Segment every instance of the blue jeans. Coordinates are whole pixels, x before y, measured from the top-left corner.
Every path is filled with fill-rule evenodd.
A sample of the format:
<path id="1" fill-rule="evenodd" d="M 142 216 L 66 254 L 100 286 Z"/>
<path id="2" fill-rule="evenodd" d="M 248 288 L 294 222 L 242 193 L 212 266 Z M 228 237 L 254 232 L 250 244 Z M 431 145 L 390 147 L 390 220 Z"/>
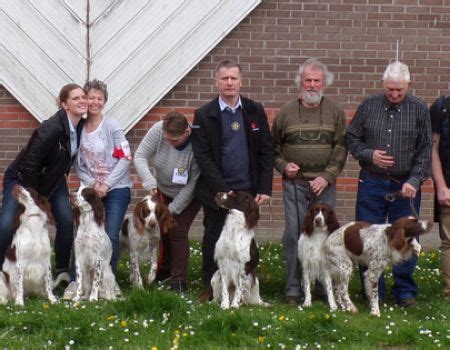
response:
<path id="1" fill-rule="evenodd" d="M 356 220 L 366 221 L 372 224 L 384 224 L 386 220 L 390 223 L 401 217 L 413 215 L 409 198 L 399 198 L 392 202 L 385 200 L 386 194 L 392 193 L 401 190 L 404 181 L 396 182 L 392 180 L 375 177 L 369 174 L 365 171 L 361 169 L 359 180 L 356 207 Z M 417 257 L 413 256 L 409 261 L 393 266 L 393 273 L 394 283 L 392 291 L 395 299 L 398 304 L 405 298 L 416 298 L 418 293 L 418 287 L 413 278 L 414 269 L 417 262 Z M 379 290 L 380 300 L 384 299 L 386 292 L 384 277 L 382 275 L 379 282 Z M 421 193 L 419 189 L 413 202 L 416 212 L 419 213 L 420 207 Z M 360 273 L 362 280 L 361 268 Z"/>
<path id="2" fill-rule="evenodd" d="M 105 230 L 111 241 L 113 249 L 113 252 L 110 264 L 111 264 L 114 274 L 116 274 L 118 261 L 120 260 L 120 244 L 119 237 L 122 224 L 125 214 L 126 214 L 131 197 L 129 187 L 120 188 L 109 191 L 103 199 L 105 210 Z"/>
<path id="3" fill-rule="evenodd" d="M 73 226 L 72 209 L 70 204 L 68 188 L 65 180 L 63 178 L 60 183 L 49 199 L 52 211 L 56 224 L 55 253 L 55 265 L 56 271 L 68 270 L 73 239 Z M 19 205 L 12 192 L 15 184 L 19 184 L 17 180 L 4 178 L 3 183 L 3 190 L 2 209 L 0 215 L 0 267 L 3 263 L 6 251 L 12 241 L 14 232 L 13 228 L 16 212 Z"/>

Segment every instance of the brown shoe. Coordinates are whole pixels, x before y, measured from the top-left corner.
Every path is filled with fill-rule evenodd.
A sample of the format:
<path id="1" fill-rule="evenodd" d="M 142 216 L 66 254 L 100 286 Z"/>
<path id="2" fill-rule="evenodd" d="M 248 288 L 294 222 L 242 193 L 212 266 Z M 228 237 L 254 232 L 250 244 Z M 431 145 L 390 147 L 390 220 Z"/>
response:
<path id="1" fill-rule="evenodd" d="M 202 303 L 209 301 L 212 301 L 213 299 L 213 291 L 211 287 L 210 286 L 201 292 L 201 293 L 198 298 L 198 300 L 201 304 Z"/>
<path id="2" fill-rule="evenodd" d="M 407 308 L 416 306 L 416 299 L 414 298 L 405 298 L 400 301 L 400 306 L 404 308 Z"/>
<path id="3" fill-rule="evenodd" d="M 299 303 L 299 297 L 297 296 L 286 296 L 286 304 L 287 304 L 291 306 L 297 306 Z"/>

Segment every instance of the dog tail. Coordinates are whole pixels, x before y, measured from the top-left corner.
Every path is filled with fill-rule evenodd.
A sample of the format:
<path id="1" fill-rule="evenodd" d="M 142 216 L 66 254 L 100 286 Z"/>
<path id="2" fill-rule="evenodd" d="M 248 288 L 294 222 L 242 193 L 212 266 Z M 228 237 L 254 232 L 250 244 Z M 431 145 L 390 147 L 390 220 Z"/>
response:
<path id="1" fill-rule="evenodd" d="M 71 280 L 70 276 L 68 272 L 63 272 L 58 274 L 54 282 L 53 283 L 53 289 L 54 289 L 62 282 L 70 283 L 71 281 Z"/>
<path id="2" fill-rule="evenodd" d="M 119 240 L 121 248 L 126 249 L 128 249 L 129 243 L 129 238 L 130 234 L 129 229 L 130 222 L 132 225 L 132 218 L 130 215 L 126 215 L 124 221 L 123 221 L 120 233 Z"/>

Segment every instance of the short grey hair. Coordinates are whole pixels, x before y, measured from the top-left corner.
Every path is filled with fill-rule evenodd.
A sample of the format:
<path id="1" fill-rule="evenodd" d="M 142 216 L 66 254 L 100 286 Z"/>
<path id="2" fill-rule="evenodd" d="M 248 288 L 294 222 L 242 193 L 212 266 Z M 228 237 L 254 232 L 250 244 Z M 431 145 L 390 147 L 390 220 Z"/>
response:
<path id="1" fill-rule="evenodd" d="M 86 81 L 83 88 L 86 93 L 87 93 L 92 89 L 98 90 L 102 92 L 104 96 L 105 100 L 105 102 L 108 100 L 108 96 L 107 85 L 102 81 L 95 79 L 94 80 L 88 81 Z"/>
<path id="2" fill-rule="evenodd" d="M 387 66 L 383 74 L 382 80 L 384 81 L 389 78 L 395 81 L 399 81 L 404 80 L 404 81 L 409 83 L 411 81 L 410 78 L 410 74 L 409 69 L 407 65 L 399 61 L 394 61 Z"/>
<path id="3" fill-rule="evenodd" d="M 326 88 L 332 84 L 334 78 L 333 73 L 330 72 L 325 64 L 321 62 L 316 58 L 308 58 L 304 63 L 299 66 L 299 69 L 296 76 L 295 81 L 296 86 L 300 89 L 300 85 L 304 71 L 308 68 L 315 70 L 321 70 L 323 73 L 325 85 Z"/>

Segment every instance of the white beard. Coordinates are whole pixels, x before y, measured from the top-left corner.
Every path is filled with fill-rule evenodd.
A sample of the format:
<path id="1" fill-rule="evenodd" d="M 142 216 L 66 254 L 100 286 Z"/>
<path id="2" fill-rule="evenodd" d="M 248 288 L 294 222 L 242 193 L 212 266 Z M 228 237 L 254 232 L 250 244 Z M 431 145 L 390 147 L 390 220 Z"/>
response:
<path id="1" fill-rule="evenodd" d="M 322 90 L 318 91 L 309 91 L 305 90 L 301 92 L 300 97 L 301 101 L 302 101 L 307 105 L 314 106 L 320 104 L 320 102 L 323 96 L 323 92 Z"/>

